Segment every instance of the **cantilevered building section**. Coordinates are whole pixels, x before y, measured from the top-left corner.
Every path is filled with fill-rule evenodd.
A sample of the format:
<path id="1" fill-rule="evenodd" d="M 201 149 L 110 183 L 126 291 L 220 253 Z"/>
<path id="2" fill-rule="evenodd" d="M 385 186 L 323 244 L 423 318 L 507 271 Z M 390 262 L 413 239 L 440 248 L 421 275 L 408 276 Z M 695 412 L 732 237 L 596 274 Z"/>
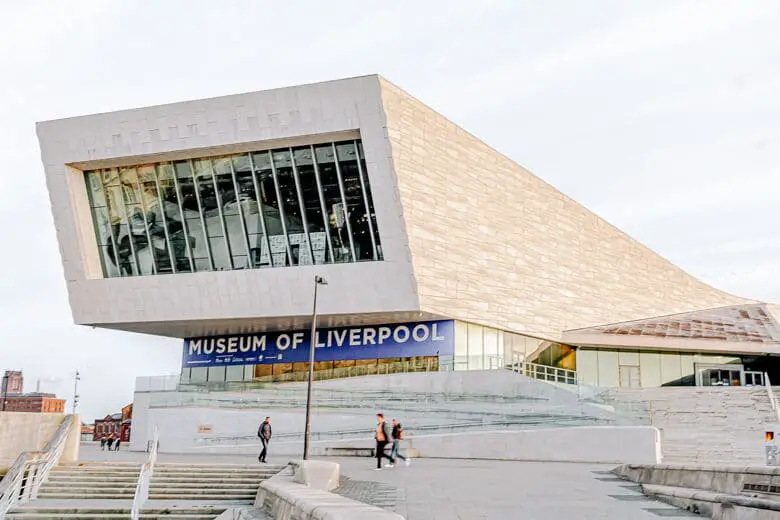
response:
<path id="1" fill-rule="evenodd" d="M 568 370 L 566 377 L 603 385 L 710 384 L 709 370 L 726 365 L 738 372 L 740 383 L 753 382 L 752 372 L 769 371 L 780 348 L 772 306 L 726 294 L 692 277 L 381 77 L 364 77 L 40 123 L 38 133 L 75 323 L 186 339 L 182 371 L 183 381 L 245 380 L 305 370 L 314 275 L 326 277 L 329 285 L 319 293 L 322 335 L 316 338 L 318 370 L 387 364 L 408 368 L 413 360 L 432 368 L 466 370 L 534 363 Z M 764 313 L 762 341 L 732 341 L 730 335 L 755 331 L 758 314 Z M 661 316 L 703 316 L 713 324 L 684 325 Z M 187 345 L 212 346 L 211 351 L 189 351 Z M 681 337 L 688 330 L 698 330 L 707 337 Z M 714 325 L 726 311 L 729 326 Z"/>

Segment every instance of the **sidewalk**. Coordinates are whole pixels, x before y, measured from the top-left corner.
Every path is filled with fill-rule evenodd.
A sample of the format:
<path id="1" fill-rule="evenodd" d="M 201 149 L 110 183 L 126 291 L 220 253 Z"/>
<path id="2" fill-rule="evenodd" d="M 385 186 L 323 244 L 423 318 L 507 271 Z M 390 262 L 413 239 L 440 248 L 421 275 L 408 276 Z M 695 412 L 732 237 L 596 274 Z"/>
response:
<path id="1" fill-rule="evenodd" d="M 694 518 L 700 517 L 644 497 L 636 486 L 605 473 L 611 466 L 556 463 L 533 463 L 494 461 L 426 459 L 415 460 L 408 469 L 402 464 L 393 468 L 374 472 L 375 460 L 367 458 L 328 459 L 341 463 L 341 472 L 352 479 L 383 483 L 375 489 L 381 496 L 373 498 L 367 489 L 363 501 L 387 500 L 388 486 L 397 488 L 397 502 L 395 511 L 409 520 L 545 520 L 555 518 L 585 520 L 648 520 Z"/>
<path id="2" fill-rule="evenodd" d="M 415 459 L 409 468 L 401 464 L 394 468 L 374 472 L 375 458 L 322 458 L 341 464 L 341 473 L 352 481 L 345 483 L 342 495 L 393 510 L 410 520 L 545 520 L 553 518 L 584 520 L 648 520 L 694 518 L 700 517 L 644 497 L 636 486 L 606 473 L 613 467 L 587 464 L 547 463 L 471 460 Z M 159 462 L 258 465 L 256 458 L 238 455 L 192 454 L 159 454 Z M 82 445 L 81 461 L 144 462 L 148 454 L 128 452 L 103 452 L 98 446 Z M 271 449 L 269 464 L 287 464 L 289 456 L 274 457 Z"/>

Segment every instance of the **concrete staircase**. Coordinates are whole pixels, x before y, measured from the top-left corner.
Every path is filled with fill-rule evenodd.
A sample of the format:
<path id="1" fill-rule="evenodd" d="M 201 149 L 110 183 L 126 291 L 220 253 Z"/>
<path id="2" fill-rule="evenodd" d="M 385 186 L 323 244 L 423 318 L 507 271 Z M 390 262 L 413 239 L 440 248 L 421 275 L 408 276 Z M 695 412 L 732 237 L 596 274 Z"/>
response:
<path id="1" fill-rule="evenodd" d="M 636 405 L 636 409 L 647 410 L 649 423 L 661 430 L 663 463 L 680 463 L 758 465 L 764 465 L 764 428 L 767 423 L 777 422 L 765 387 L 663 387 L 658 388 L 624 389 L 612 389 L 604 397 L 618 405 Z"/>
<path id="2" fill-rule="evenodd" d="M 419 434 L 469 433 L 505 429 L 527 429 L 572 426 L 620 424 L 619 419 L 611 409 L 581 400 L 577 392 L 506 370 L 466 372 L 413 373 L 358 377 L 342 380 L 318 381 L 313 391 L 314 427 L 311 438 L 316 442 L 371 438 L 377 410 L 401 420 L 408 432 Z M 300 452 L 304 433 L 301 413 L 306 403 L 306 386 L 298 383 L 286 383 L 257 388 L 250 386 L 244 391 L 200 391 L 160 392 L 149 397 L 141 393 L 135 403 L 139 418 L 144 397 L 149 404 L 149 420 L 160 426 L 161 446 L 174 446 L 183 451 L 196 449 L 203 453 L 257 454 L 259 450 L 256 433 L 258 425 L 266 415 L 272 415 L 275 433 L 272 453 L 289 455 Z M 186 417 L 195 417 L 194 409 L 207 409 L 215 434 L 182 436 L 180 432 L 197 430 L 172 424 L 186 415 L 178 411 L 185 406 L 187 410 Z M 139 435 L 135 442 L 138 449 L 142 449 L 146 441 Z"/>
<path id="3" fill-rule="evenodd" d="M 280 466 L 199 465 L 191 464 L 157 464 L 150 483 L 149 498 L 141 518 L 190 519 L 213 519 L 231 506 L 252 504 L 261 482 L 281 470 Z M 38 493 L 38 499 L 13 509 L 6 517 L 10 520 L 33 519 L 128 518 L 141 465 L 129 463 L 85 463 L 55 467 Z"/>

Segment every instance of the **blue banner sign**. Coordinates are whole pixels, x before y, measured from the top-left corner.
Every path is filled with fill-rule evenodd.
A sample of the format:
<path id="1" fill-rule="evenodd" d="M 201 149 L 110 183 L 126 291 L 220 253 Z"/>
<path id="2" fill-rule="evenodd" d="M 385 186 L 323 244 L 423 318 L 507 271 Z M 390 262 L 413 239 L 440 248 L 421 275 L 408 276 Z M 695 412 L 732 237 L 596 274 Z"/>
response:
<path id="1" fill-rule="evenodd" d="M 428 356 L 452 356 L 454 347 L 454 321 L 432 321 L 426 322 L 358 327 L 317 329 L 316 333 L 315 350 L 315 361 L 355 360 Z M 211 337 L 190 338 L 184 339 L 183 368 L 210 366 L 267 364 L 305 362 L 309 360 L 310 331 L 297 331 L 234 335 Z"/>

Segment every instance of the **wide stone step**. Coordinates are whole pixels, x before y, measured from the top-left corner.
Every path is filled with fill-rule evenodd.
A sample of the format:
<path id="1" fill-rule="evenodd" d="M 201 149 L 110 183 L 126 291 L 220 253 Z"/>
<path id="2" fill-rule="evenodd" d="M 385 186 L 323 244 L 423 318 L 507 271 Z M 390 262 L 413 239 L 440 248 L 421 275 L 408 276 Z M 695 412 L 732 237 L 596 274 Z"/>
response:
<path id="1" fill-rule="evenodd" d="M 130 515 L 130 509 L 123 507 L 100 508 L 96 507 L 58 507 L 24 506 L 16 508 L 6 515 L 6 519 L 65 519 L 69 520 L 78 519 L 90 519 L 103 518 L 112 520 L 117 519 L 127 520 Z M 147 508 L 142 510 L 139 518 L 150 519 L 161 519 L 174 520 L 178 519 L 199 520 L 212 520 L 225 511 L 226 507 L 185 507 Z"/>
<path id="2" fill-rule="evenodd" d="M 168 481 L 194 481 L 203 482 L 226 481 L 260 481 L 271 477 L 277 473 L 269 473 L 261 475 L 242 475 L 238 476 L 224 475 L 179 475 L 159 474 L 155 472 L 152 478 Z M 70 481 L 103 482 L 112 481 L 121 482 L 134 481 L 138 479 L 138 474 L 132 475 L 112 476 L 108 475 L 102 476 L 77 474 L 75 475 L 58 475 L 50 474 L 48 477 L 54 481 Z"/>
<path id="3" fill-rule="evenodd" d="M 22 520 L 26 519 L 33 520 L 91 520 L 95 518 L 99 518 L 107 520 L 128 520 L 130 513 L 104 513 L 74 513 L 70 514 L 52 513 L 8 513 L 5 517 L 9 520 Z M 191 513 L 164 513 L 160 514 L 146 513 L 141 513 L 138 517 L 147 520 L 213 520 L 222 513 L 215 515 L 208 514 L 202 515 Z"/>
<path id="4" fill-rule="evenodd" d="M 195 469 L 179 468 L 162 468 L 155 466 L 155 472 L 162 474 L 202 474 L 206 475 L 210 474 L 227 475 L 253 475 L 271 473 L 277 471 L 282 468 L 270 466 L 233 470 L 221 468 L 199 468 Z M 91 474 L 98 475 L 113 474 L 117 475 L 134 474 L 138 474 L 141 468 L 122 468 L 118 469 L 107 467 L 84 469 L 80 468 L 57 467 L 52 469 L 51 474 Z"/>
<path id="5" fill-rule="evenodd" d="M 181 494 L 212 494 L 255 493 L 260 485 L 223 486 L 194 487 L 165 486 L 159 486 L 152 484 L 150 487 L 150 493 Z M 104 495 L 127 494 L 134 494 L 136 486 L 126 486 L 105 488 L 83 487 L 69 487 L 63 486 L 59 487 L 43 486 L 39 491 L 39 496 L 55 494 L 68 494 L 89 495 L 100 497 Z"/>
<path id="6" fill-rule="evenodd" d="M 196 479 L 180 480 L 164 480 L 152 479 L 151 486 L 168 487 L 202 487 L 206 486 L 213 487 L 220 487 L 235 486 L 248 487 L 252 486 L 257 487 L 262 483 L 263 479 L 248 479 L 234 480 L 230 479 L 210 480 L 200 480 Z M 125 481 L 91 481 L 78 479 L 80 480 L 48 480 L 42 487 L 42 489 L 77 488 L 92 488 L 97 489 L 135 487 L 137 484 L 137 479 Z"/>
<path id="7" fill-rule="evenodd" d="M 210 493 L 206 494 L 186 493 L 149 493 L 149 500 L 194 500 L 201 501 L 205 500 L 224 501 L 245 503 L 254 501 L 256 494 L 256 490 L 249 492 L 243 492 L 239 490 L 231 494 Z M 68 500 L 132 500 L 135 493 L 97 494 L 52 493 L 46 493 L 40 492 L 37 498 L 49 500 L 51 499 Z"/>

